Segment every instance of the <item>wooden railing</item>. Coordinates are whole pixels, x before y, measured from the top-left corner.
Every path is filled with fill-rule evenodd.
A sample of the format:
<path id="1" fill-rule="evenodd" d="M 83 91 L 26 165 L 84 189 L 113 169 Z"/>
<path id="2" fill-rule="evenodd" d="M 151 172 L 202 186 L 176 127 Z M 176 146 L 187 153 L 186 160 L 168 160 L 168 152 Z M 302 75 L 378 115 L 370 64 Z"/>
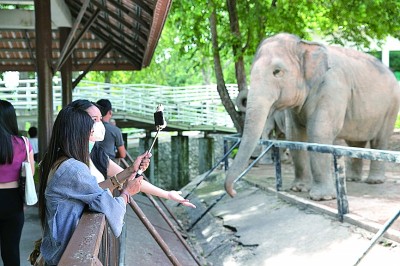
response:
<path id="1" fill-rule="evenodd" d="M 116 238 L 107 224 L 105 215 L 101 213 L 85 212 L 82 216 L 77 226 L 59 263 L 59 265 L 80 265 L 84 266 L 89 265 L 118 265 L 119 259 L 119 240 Z"/>

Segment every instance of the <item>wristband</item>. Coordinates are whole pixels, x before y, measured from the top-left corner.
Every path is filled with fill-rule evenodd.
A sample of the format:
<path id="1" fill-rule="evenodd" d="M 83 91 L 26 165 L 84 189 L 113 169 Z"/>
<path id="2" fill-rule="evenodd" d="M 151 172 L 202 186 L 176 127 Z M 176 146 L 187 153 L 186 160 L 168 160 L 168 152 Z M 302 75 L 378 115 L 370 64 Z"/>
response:
<path id="1" fill-rule="evenodd" d="M 120 191 L 123 187 L 123 183 L 120 183 L 116 175 L 115 175 L 111 178 L 111 182 L 113 177 L 114 178 L 116 183 L 118 184 L 116 186 L 114 182 L 112 182 L 114 186 L 118 187 L 118 188 Z"/>
<path id="2" fill-rule="evenodd" d="M 130 196 L 127 192 L 123 191 L 122 190 L 121 195 L 126 195 L 127 197 L 127 203 L 130 203 Z"/>

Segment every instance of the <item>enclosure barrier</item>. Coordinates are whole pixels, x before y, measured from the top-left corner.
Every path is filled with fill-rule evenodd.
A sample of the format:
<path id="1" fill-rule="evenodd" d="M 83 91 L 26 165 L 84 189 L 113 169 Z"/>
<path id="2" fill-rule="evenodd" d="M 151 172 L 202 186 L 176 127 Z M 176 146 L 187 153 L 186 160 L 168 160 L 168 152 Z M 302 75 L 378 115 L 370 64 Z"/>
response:
<path id="1" fill-rule="evenodd" d="M 279 155 L 279 148 L 302 150 L 323 153 L 329 153 L 333 155 L 333 162 L 335 170 L 338 216 L 342 223 L 344 214 L 348 213 L 348 205 L 345 182 L 346 182 L 343 169 L 339 169 L 337 162 L 340 156 L 362 159 L 400 163 L 400 152 L 394 151 L 350 147 L 335 145 L 287 141 L 275 140 L 260 140 L 260 144 L 268 146 L 236 179 L 235 182 L 241 179 L 253 166 L 260 159 L 272 148 L 276 172 L 276 190 L 280 191 L 282 187 L 281 165 Z M 358 259 L 354 266 L 358 265 L 364 257 L 390 227 L 397 218 L 400 217 L 400 209 L 396 214 L 387 221 L 375 235 L 371 240 L 370 244 L 364 252 Z M 232 142 L 237 143 L 240 137 L 234 136 L 228 136 L 224 138 L 224 142 Z M 226 164 L 225 169 L 229 168 L 227 159 L 225 163 Z M 221 198 L 226 194 L 225 192 Z"/>
<path id="2" fill-rule="evenodd" d="M 95 265 L 102 265 L 106 266 L 111 265 L 116 265 L 119 259 L 119 242 L 107 224 L 105 215 L 101 213 L 84 212 L 60 260 L 59 265 L 74 265 L 78 266 Z"/>
<path id="3" fill-rule="evenodd" d="M 276 191 L 280 191 L 282 187 L 281 165 L 279 151 L 280 148 L 284 148 L 309 151 L 323 153 L 329 153 L 333 155 L 333 161 L 336 184 L 338 216 L 342 223 L 344 214 L 348 213 L 348 202 L 347 200 L 344 169 L 338 166 L 338 160 L 344 157 L 349 157 L 362 159 L 384 161 L 389 162 L 400 163 L 400 152 L 383 150 L 348 147 L 336 145 L 331 145 L 312 143 L 271 140 L 260 140 L 258 143 L 266 147 L 260 154 L 233 182 L 237 182 L 248 173 L 251 169 L 268 151 L 272 150 L 276 172 Z M 224 151 L 223 160 L 225 160 L 225 170 L 229 169 L 228 157 L 240 142 L 242 138 L 237 134 L 224 137 Z M 400 215 L 400 211 L 386 222 L 384 226 L 378 231 L 367 249 L 358 260 L 354 266 L 358 264 L 376 242 L 389 228 Z M 213 201 L 208 207 L 189 227 L 188 232 L 215 206 L 215 205 L 227 195 L 226 191 Z M 196 182 L 194 189 L 187 194 L 186 198 L 210 175 L 212 171 L 216 169 L 216 164 L 197 184 Z M 234 143 L 231 145 L 228 143 Z M 217 164 L 221 162 L 220 160 Z"/>
<path id="4" fill-rule="evenodd" d="M 120 243 L 111 230 L 106 221 L 104 213 L 84 212 L 68 244 L 66 249 L 61 258 L 59 265 L 80 265 L 84 266 L 89 265 L 102 265 L 106 266 L 111 265 L 117 265 L 120 260 L 119 253 L 120 248 Z M 165 254 L 170 261 L 175 266 L 180 266 L 181 264 L 175 255 L 173 254 L 168 246 L 148 219 L 136 202 L 132 198 L 129 204 L 133 210 Z M 195 255 L 190 250 L 190 253 L 199 266 L 200 263 Z M 191 249 L 187 246 L 184 246 L 189 250 Z"/>
<path id="5" fill-rule="evenodd" d="M 268 146 L 256 160 L 259 160 L 268 150 L 272 148 L 275 159 L 276 173 L 276 190 L 280 192 L 282 185 L 282 180 L 279 156 L 279 148 L 283 148 L 309 151 L 323 153 L 329 153 L 333 155 L 333 161 L 335 169 L 337 195 L 338 213 L 340 220 L 343 221 L 343 215 L 348 212 L 348 206 L 345 185 L 345 179 L 344 174 L 340 174 L 337 163 L 338 158 L 342 156 L 362 159 L 384 161 L 389 162 L 400 163 L 400 152 L 395 151 L 381 150 L 363 148 L 347 147 L 343 146 L 300 142 L 286 141 L 274 140 L 260 140 L 260 144 Z M 246 174 L 254 164 L 252 164 L 234 181 L 236 182 Z M 236 142 L 239 137 L 228 136 L 223 139 L 226 141 L 230 140 Z"/>

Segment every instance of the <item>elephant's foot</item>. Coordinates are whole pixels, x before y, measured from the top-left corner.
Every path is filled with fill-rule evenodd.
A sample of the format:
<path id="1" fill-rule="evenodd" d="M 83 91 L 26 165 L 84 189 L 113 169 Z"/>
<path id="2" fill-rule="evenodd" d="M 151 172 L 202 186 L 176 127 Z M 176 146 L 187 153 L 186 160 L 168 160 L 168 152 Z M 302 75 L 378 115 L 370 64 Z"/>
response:
<path id="1" fill-rule="evenodd" d="M 383 175 L 372 175 L 374 176 L 369 176 L 365 181 L 366 183 L 371 184 L 381 184 L 385 182 L 385 176 Z"/>
<path id="2" fill-rule="evenodd" d="M 336 192 L 333 186 L 326 187 L 328 186 L 324 185 L 314 185 L 311 189 L 309 195 L 311 199 L 316 201 L 331 200 L 336 198 Z"/>
<path id="3" fill-rule="evenodd" d="M 310 185 L 306 183 L 301 181 L 296 181 L 295 179 L 292 184 L 290 189 L 293 191 L 298 192 L 308 192 L 310 189 Z"/>

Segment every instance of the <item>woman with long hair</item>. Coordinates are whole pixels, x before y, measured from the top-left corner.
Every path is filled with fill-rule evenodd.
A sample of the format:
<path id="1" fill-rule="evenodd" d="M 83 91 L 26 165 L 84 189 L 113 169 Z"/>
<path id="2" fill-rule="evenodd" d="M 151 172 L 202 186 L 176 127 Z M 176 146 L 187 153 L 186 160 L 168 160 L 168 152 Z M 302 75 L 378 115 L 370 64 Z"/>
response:
<path id="1" fill-rule="evenodd" d="M 113 232 L 118 238 L 122 229 L 124 216 L 126 211 L 126 204 L 130 201 L 130 196 L 139 192 L 142 177 L 134 178 L 139 168 L 148 169 L 150 153 L 145 153 L 137 158 L 134 164 L 113 177 L 98 184 L 96 177 L 92 175 L 89 169 L 90 157 L 89 145 L 90 139 L 94 134 L 94 121 L 88 113 L 78 108 L 67 106 L 60 111 L 55 121 L 48 149 L 44 156 L 40 166 L 39 211 L 43 233 L 41 248 L 41 253 L 47 265 L 57 265 L 74 231 L 85 208 L 94 211 L 104 213 Z M 114 198 L 110 191 L 120 184 L 124 184 L 120 196 Z"/>
<path id="2" fill-rule="evenodd" d="M 174 200 L 190 207 L 195 207 L 189 200 L 185 199 L 175 191 L 166 191 L 147 182 L 140 176 L 135 178 L 138 169 L 147 170 L 151 155 L 148 151 L 138 157 L 133 164 L 124 170 L 108 158 L 104 151 L 95 146 L 95 142 L 104 138 L 104 128 L 101 121 L 101 113 L 96 105 L 86 100 L 78 100 L 71 103 L 60 111 L 55 121 L 48 149 L 40 166 L 41 176 L 39 192 L 39 212 L 43 229 L 43 236 L 41 248 L 41 254 L 48 265 L 56 265 L 60 259 L 86 205 L 91 210 L 104 213 L 113 232 L 118 238 L 122 229 L 124 216 L 126 209 L 125 204 L 129 202 L 130 196 L 142 191 L 154 195 Z M 113 197 L 111 193 L 117 187 L 120 191 L 120 197 Z"/>
<path id="3" fill-rule="evenodd" d="M 24 220 L 23 202 L 18 185 L 21 170 L 22 162 L 26 160 L 27 155 L 25 142 L 19 134 L 15 109 L 11 103 L 4 100 L 0 100 L 0 239 L 1 255 L 4 265 L 20 265 L 20 252 L 19 247 Z M 32 148 L 28 140 L 29 154 L 32 171 L 34 173 L 35 168 Z"/>

